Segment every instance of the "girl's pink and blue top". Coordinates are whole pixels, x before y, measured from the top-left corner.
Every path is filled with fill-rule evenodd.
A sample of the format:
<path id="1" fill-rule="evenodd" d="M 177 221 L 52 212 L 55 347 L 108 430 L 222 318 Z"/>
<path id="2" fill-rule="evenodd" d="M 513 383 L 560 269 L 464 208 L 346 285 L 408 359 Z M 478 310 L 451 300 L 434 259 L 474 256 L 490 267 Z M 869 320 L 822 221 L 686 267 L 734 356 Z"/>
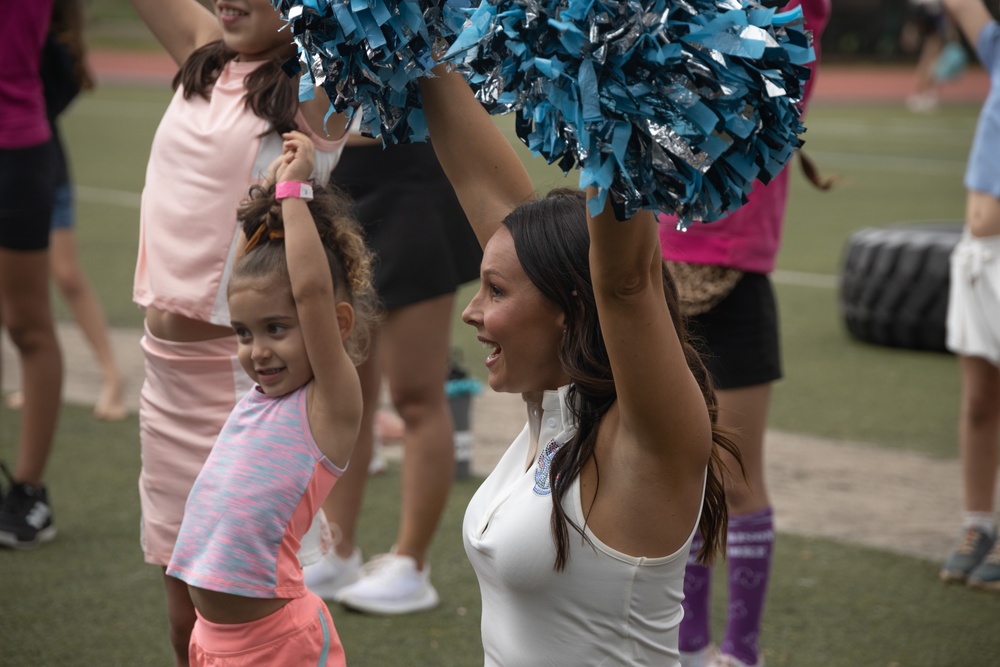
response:
<path id="1" fill-rule="evenodd" d="M 306 408 L 306 387 L 281 397 L 269 397 L 256 386 L 235 406 L 186 502 L 184 520 L 166 573 L 198 588 L 254 598 L 297 598 L 306 594 L 297 554 L 302 539 L 322 503 L 343 471 L 321 454 L 310 431 Z"/>

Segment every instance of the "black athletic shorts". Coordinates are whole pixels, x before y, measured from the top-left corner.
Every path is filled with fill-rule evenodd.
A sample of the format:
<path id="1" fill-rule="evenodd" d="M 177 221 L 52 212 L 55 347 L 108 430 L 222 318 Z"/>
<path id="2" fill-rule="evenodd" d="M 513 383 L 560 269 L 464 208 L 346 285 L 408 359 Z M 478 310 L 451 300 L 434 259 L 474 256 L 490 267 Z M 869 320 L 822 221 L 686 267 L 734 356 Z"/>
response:
<path id="1" fill-rule="evenodd" d="M 30 251 L 47 249 L 49 244 L 50 222 L 55 186 L 55 153 L 50 142 L 35 147 L 12 149 L 0 149 L 0 247 L 11 250 Z"/>
<path id="2" fill-rule="evenodd" d="M 356 201 L 358 218 L 365 231 L 367 242 L 376 255 L 374 283 L 385 308 L 391 310 L 454 292 L 461 285 L 478 277 L 482 252 L 454 192 L 429 143 L 382 146 L 346 146 L 330 181 L 345 189 Z"/>
<path id="3" fill-rule="evenodd" d="M 779 330 L 775 295 L 769 277 L 765 274 L 745 273 L 730 293 L 714 309 L 688 318 L 688 327 L 694 345 L 699 351 L 718 389 L 733 389 L 772 382 L 782 377 Z"/>

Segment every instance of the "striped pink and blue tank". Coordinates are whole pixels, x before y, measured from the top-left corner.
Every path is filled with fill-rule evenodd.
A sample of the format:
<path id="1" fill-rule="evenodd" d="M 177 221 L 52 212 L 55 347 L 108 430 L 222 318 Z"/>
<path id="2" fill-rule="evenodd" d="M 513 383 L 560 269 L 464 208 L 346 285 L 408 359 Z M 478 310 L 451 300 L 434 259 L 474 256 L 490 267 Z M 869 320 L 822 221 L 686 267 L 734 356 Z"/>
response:
<path id="1" fill-rule="evenodd" d="M 255 598 L 296 598 L 306 594 L 297 554 L 302 538 L 330 490 L 343 471 L 322 455 L 312 436 L 306 410 L 306 386 L 282 397 L 269 397 L 256 386 L 235 406 L 186 502 L 183 523 L 166 573 L 202 589 Z"/>

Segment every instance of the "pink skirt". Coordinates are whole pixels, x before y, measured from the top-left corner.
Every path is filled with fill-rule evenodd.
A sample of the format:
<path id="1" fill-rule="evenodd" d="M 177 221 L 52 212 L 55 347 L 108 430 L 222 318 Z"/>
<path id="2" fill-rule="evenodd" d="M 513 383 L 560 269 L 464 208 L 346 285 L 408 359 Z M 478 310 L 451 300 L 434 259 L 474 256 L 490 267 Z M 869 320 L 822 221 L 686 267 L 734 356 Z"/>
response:
<path id="1" fill-rule="evenodd" d="M 223 426 L 236 403 L 254 385 L 239 363 L 235 336 L 192 342 L 165 341 L 154 337 L 147 331 L 140 343 L 145 355 L 145 379 L 140 394 L 140 436 L 142 469 L 139 480 L 141 511 L 141 543 L 146 562 L 164 566 L 168 565 L 180 526 L 187 497 Z"/>

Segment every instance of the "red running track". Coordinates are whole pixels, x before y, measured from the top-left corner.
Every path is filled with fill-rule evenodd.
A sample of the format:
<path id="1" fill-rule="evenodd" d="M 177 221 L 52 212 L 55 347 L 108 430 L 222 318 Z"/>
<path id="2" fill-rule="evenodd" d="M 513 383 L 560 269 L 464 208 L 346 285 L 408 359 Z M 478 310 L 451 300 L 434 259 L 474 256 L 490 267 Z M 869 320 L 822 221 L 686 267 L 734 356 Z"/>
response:
<path id="1" fill-rule="evenodd" d="M 902 103 L 914 88 L 914 76 L 911 69 L 894 66 L 853 66 L 829 65 L 822 68 L 817 78 L 814 101 L 833 103 L 844 102 Z M 139 52 L 94 50 L 89 55 L 89 61 L 99 83 L 169 84 L 178 68 L 165 52 Z M 943 85 L 940 90 L 941 100 L 946 103 L 980 102 L 985 99 L 989 88 L 988 74 L 981 67 L 971 67 L 955 81 Z"/>

